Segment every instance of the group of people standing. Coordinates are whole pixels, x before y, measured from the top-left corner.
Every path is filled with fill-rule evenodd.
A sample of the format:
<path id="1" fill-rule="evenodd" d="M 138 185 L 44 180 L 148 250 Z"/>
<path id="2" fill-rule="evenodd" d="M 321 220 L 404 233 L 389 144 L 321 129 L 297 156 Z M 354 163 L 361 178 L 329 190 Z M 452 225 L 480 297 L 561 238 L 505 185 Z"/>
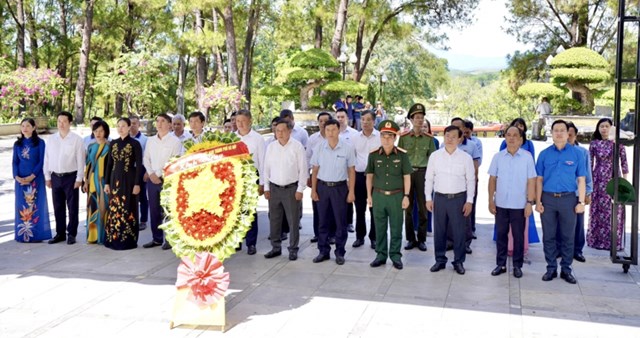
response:
<path id="1" fill-rule="evenodd" d="M 154 240 L 142 246 L 146 248 L 162 245 L 164 249 L 170 249 L 168 243 L 164 242 L 162 230 L 158 229 L 164 218 L 160 200 L 162 185 L 163 168 L 169 159 L 182 153 L 183 149 L 180 139 L 171 132 L 173 118 L 166 114 L 157 115 L 155 122 L 157 134 L 148 138 L 139 129 L 141 120 L 136 116 L 119 118 L 117 122 L 117 138 L 111 139 L 109 124 L 97 117 L 91 119 L 92 135 L 82 138 L 71 130 L 72 115 L 64 110 L 57 115 L 58 132 L 49 137 L 46 143 L 38 136 L 33 118 L 24 119 L 21 124 L 21 135 L 14 144 L 13 159 L 13 175 L 15 179 L 16 205 L 16 240 L 20 242 L 40 242 L 46 240 L 51 244 L 62 242 L 72 245 L 76 243 L 79 221 L 79 189 L 87 194 L 87 243 L 104 245 L 115 250 L 136 249 L 139 234 L 149 219 Z M 45 186 L 51 189 L 53 202 L 56 233 L 52 238 L 49 220 Z M 193 118 L 204 122 L 204 116 L 200 113 Z"/>
<path id="2" fill-rule="evenodd" d="M 303 191 L 310 186 L 314 213 L 312 242 L 317 242 L 319 254 L 312 261 L 318 263 L 330 259 L 333 244 L 336 264 L 344 265 L 348 232 L 356 232 L 353 248 L 363 246 L 367 236 L 376 255 L 370 267 L 378 267 L 390 260 L 395 268 L 402 269 L 402 233 L 404 228 L 406 243 L 404 249 L 426 251 L 427 232 L 433 230 L 435 263 L 430 270 L 436 272 L 446 268 L 448 248 L 454 251 L 453 267 L 457 273 L 464 274 L 465 255 L 472 253 L 471 243 L 475 236 L 475 208 L 478 191 L 478 169 L 482 161 L 482 142 L 473 136 L 473 123 L 456 117 L 445 129 L 442 146 L 431 133 L 424 105 L 414 104 L 407 114 L 414 128 L 403 132 L 392 120 L 379 120 L 375 110 L 362 110 L 354 129 L 346 107 L 336 107 L 335 116 L 325 111 L 317 115 L 319 132 L 311 135 L 295 124 L 293 112 L 285 109 L 272 122 L 274 137 L 266 141 L 252 127 L 252 116 L 248 110 L 237 111 L 224 127 L 237 134 L 248 147 L 259 175 L 259 191 L 269 202 L 269 236 L 272 248 L 264 257 L 273 258 L 282 255 L 282 244 L 289 234 L 289 260 L 297 260 Z M 76 243 L 78 223 L 79 188 L 87 193 L 87 242 L 102 244 L 116 250 L 136 248 L 139 233 L 146 225 L 148 213 L 153 239 L 143 247 L 170 248 L 158 226 L 164 218 L 160 200 L 164 166 L 170 158 L 182 154 L 185 139 L 201 140 L 205 122 L 205 115 L 197 111 L 189 115 L 190 133 L 183 130 L 187 119 L 180 115 L 159 114 L 155 119 L 156 135 L 148 138 L 139 131 L 139 117 L 120 118 L 117 123 L 118 138 L 111 140 L 109 125 L 97 117 L 92 120 L 92 134 L 84 139 L 69 130 L 73 118 L 67 111 L 57 115 L 58 131 L 46 143 L 38 137 L 33 119 L 22 120 L 21 135 L 14 144 L 13 173 L 16 183 L 16 240 L 22 242 Z M 510 124 L 500 151 L 492 159 L 489 169 L 489 210 L 495 217 L 497 250 L 495 276 L 506 272 L 507 255 L 513 255 L 513 274 L 520 279 L 527 244 L 539 241 L 532 214 L 533 208 L 540 213 L 547 270 L 543 277 L 546 282 L 557 276 L 557 259 L 561 258 L 561 278 L 575 284 L 571 269 L 573 259 L 584 262 L 584 205 L 591 204 L 586 244 L 597 249 L 609 249 L 610 239 L 611 199 L 605 191 L 612 174 L 614 141 L 610 140 L 611 119 L 599 120 L 588 151 L 576 143 L 577 127 L 568 121 L 556 120 L 552 125 L 553 144 L 541 152 L 536 162 L 533 143 L 526 139 L 526 122 L 519 118 Z M 247 254 L 255 255 L 259 219 L 255 216 L 252 226 L 246 236 Z M 51 238 L 45 186 L 52 189 L 56 234 Z M 622 249 L 623 208 L 618 210 L 617 249 Z M 626 177 L 628 170 L 625 148 L 619 144 L 622 174 Z M 371 214 L 368 233 L 365 214 Z M 353 228 L 354 208 L 356 221 Z"/>
<path id="3" fill-rule="evenodd" d="M 372 111 L 375 117 L 374 122 L 374 127 L 377 127 L 380 122 L 387 119 L 387 114 L 383 107 L 382 102 L 377 101 L 375 109 L 369 101 L 364 102 L 364 97 L 359 95 L 355 95 L 355 100 L 351 95 L 347 95 L 339 98 L 332 106 L 334 113 L 343 108 L 346 111 L 349 122 L 349 126 L 361 132 L 362 128 L 362 124 L 361 120 L 363 111 Z"/>

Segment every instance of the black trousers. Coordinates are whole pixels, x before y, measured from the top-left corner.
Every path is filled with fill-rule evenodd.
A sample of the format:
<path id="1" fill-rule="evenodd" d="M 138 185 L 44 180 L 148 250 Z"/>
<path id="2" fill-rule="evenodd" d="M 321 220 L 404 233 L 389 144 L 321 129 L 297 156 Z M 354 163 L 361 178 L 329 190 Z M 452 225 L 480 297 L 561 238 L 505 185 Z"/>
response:
<path id="1" fill-rule="evenodd" d="M 434 221 L 434 246 L 436 262 L 441 263 L 446 263 L 447 231 L 451 231 L 453 239 L 454 253 L 453 264 L 464 263 L 466 256 L 466 247 L 465 242 L 467 230 L 467 221 L 463 214 L 463 207 L 466 201 L 466 193 L 454 198 L 447 198 L 436 193 L 434 197 L 433 209 Z"/>
<path id="2" fill-rule="evenodd" d="M 355 191 L 355 199 L 356 223 L 356 239 L 364 239 L 367 233 L 366 226 L 367 195 L 366 184 L 366 174 L 364 173 L 356 172 Z M 372 208 L 369 208 L 371 222 L 370 227 L 369 236 L 368 236 L 373 244 L 376 240 L 375 225 Z"/>
<path id="3" fill-rule="evenodd" d="M 51 178 L 52 186 L 52 200 L 54 209 L 54 213 L 56 225 L 56 236 L 65 236 L 65 230 L 69 236 L 77 237 L 79 206 L 79 188 L 73 188 L 76 181 L 76 172 L 74 172 L 62 177 L 52 174 Z M 67 225 L 66 215 L 67 209 L 69 216 L 69 222 Z"/>
<path id="4" fill-rule="evenodd" d="M 524 238 L 525 224 L 524 209 L 509 209 L 496 207 L 497 212 L 495 216 L 496 232 L 496 244 L 497 248 L 496 263 L 499 266 L 506 266 L 508 247 L 508 240 L 509 226 L 511 225 L 513 240 L 513 266 L 521 268 L 523 264 L 524 256 Z"/>
<path id="5" fill-rule="evenodd" d="M 336 231 L 336 226 L 332 210 L 330 205 L 329 207 L 329 211 L 325 218 L 327 224 L 328 230 L 328 237 L 335 237 Z M 313 226 L 314 236 L 317 237 L 319 236 L 319 221 L 318 202 L 312 200 L 313 220 Z"/>
<path id="6" fill-rule="evenodd" d="M 426 169 L 417 169 L 411 175 L 411 183 L 409 205 L 407 209 L 405 209 L 405 237 L 408 242 L 425 242 L 427 233 L 426 200 L 424 194 L 424 186 Z M 415 196 L 415 200 L 418 205 L 418 215 L 417 238 L 413 222 L 413 212 L 414 194 Z"/>
<path id="7" fill-rule="evenodd" d="M 329 255 L 331 247 L 328 240 L 329 234 L 329 229 L 327 220 L 331 214 L 335 220 L 336 230 L 335 234 L 336 242 L 335 255 L 343 257 L 345 254 L 345 245 L 347 238 L 347 223 L 346 221 L 347 205 L 346 201 L 348 193 L 348 188 L 346 183 L 338 186 L 327 186 L 319 181 L 318 183 L 317 192 L 319 196 L 318 206 L 319 218 L 319 238 L 318 245 L 319 253 L 323 255 Z"/>
<path id="8" fill-rule="evenodd" d="M 573 260 L 574 250 L 575 230 L 577 215 L 574 209 L 578 201 L 578 197 L 574 194 L 566 194 L 556 198 L 553 193 L 542 192 L 542 203 L 544 207 L 544 211 L 541 215 L 543 234 L 543 248 L 548 272 L 557 271 L 558 264 L 557 258 L 560 253 L 562 259 L 560 263 L 562 272 L 570 273 Z"/>

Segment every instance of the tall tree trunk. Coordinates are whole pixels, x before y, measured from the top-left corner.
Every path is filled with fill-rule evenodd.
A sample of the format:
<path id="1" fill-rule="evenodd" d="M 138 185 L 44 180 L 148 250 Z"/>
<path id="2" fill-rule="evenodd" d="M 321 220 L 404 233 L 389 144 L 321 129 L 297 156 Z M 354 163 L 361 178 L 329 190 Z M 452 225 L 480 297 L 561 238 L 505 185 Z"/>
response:
<path id="1" fill-rule="evenodd" d="M 322 19 L 318 16 L 316 16 L 315 21 L 315 32 L 314 47 L 318 49 L 322 49 L 323 30 L 323 26 Z"/>
<path id="2" fill-rule="evenodd" d="M 25 27 L 24 8 L 24 4 L 23 0 L 17 0 L 16 5 L 16 14 L 15 18 L 17 27 L 17 37 L 16 44 L 17 52 L 16 50 L 17 58 L 17 67 L 26 67 L 25 56 Z"/>
<path id="3" fill-rule="evenodd" d="M 134 11 L 135 9 L 134 4 L 131 0 L 127 0 L 127 21 L 124 39 L 124 43 L 122 47 L 122 52 L 125 53 L 131 52 L 133 49 L 135 41 L 134 27 L 136 20 Z"/>
<path id="4" fill-rule="evenodd" d="M 185 56 L 181 53 L 179 57 L 178 64 L 178 76 L 177 80 L 176 101 L 176 109 L 178 114 L 185 115 L 185 109 L 184 98 L 185 88 L 186 82 L 185 82 L 187 71 L 188 64 L 188 60 L 189 59 L 185 60 Z M 185 32 L 187 16 L 185 15 L 183 18 L 182 29 L 182 33 Z"/>
<path id="5" fill-rule="evenodd" d="M 187 63 L 184 55 L 180 55 L 178 62 L 178 80 L 176 94 L 176 109 L 178 114 L 185 115 L 185 111 L 184 96 L 186 72 L 187 68 Z"/>
<path id="6" fill-rule="evenodd" d="M 122 53 L 127 53 L 132 51 L 135 43 L 134 25 L 135 21 L 134 4 L 131 0 L 127 0 L 127 22 L 125 30 L 124 42 L 121 48 Z M 122 116 L 124 108 L 125 99 L 124 94 L 116 93 L 114 115 L 118 117 Z"/>
<path id="7" fill-rule="evenodd" d="M 206 79 L 207 69 L 207 61 L 203 51 L 199 50 L 196 56 L 196 76 L 195 91 L 196 103 L 198 110 L 202 112 L 207 115 L 206 109 L 204 105 L 204 84 Z M 204 35 L 204 24 L 201 10 L 197 9 L 194 11 L 195 19 L 194 29 L 196 37 L 200 37 Z"/>
<path id="8" fill-rule="evenodd" d="M 358 26 L 356 41 L 355 53 L 356 57 L 356 62 L 353 67 L 352 78 L 357 81 L 360 81 L 362 75 L 360 67 L 361 62 L 360 62 L 363 49 L 363 42 L 365 26 L 367 18 L 366 15 L 367 4 L 368 2 L 367 0 L 363 0 L 362 5 L 363 12 L 360 19 Z"/>
<path id="9" fill-rule="evenodd" d="M 69 56 L 68 23 L 68 2 L 65 0 L 58 0 L 59 7 L 60 11 L 60 29 L 59 33 L 62 41 L 61 46 L 61 54 L 59 58 L 58 64 L 56 68 L 59 75 L 63 78 L 67 78 L 67 64 Z M 59 113 L 62 109 L 62 104 L 63 102 L 62 97 L 56 98 L 54 111 Z M 66 91 L 71 93 L 71 86 L 69 85 Z"/>
<path id="10" fill-rule="evenodd" d="M 75 117 L 76 123 L 82 123 L 84 116 L 84 107 L 85 87 L 87 79 L 87 72 L 89 61 L 91 42 L 92 28 L 94 5 L 94 0 L 85 0 L 85 19 L 82 36 L 82 45 L 81 50 L 77 84 L 76 85 L 76 91 L 74 109 L 75 107 Z"/>
<path id="11" fill-rule="evenodd" d="M 243 55 L 242 76 L 242 80 L 240 90 L 247 100 L 247 104 L 250 108 L 251 96 L 251 76 L 253 61 L 253 49 L 259 23 L 261 0 L 252 0 L 251 2 L 247 26 L 247 30 Z"/>
<path id="12" fill-rule="evenodd" d="M 232 1 L 228 1 L 222 12 L 223 13 L 218 13 L 223 17 L 224 27 L 225 25 L 227 54 L 228 64 L 227 62 L 229 84 L 233 86 L 239 86 L 238 71 L 237 50 L 235 37 L 236 38 L 233 20 L 233 16 Z"/>
<path id="13" fill-rule="evenodd" d="M 333 37 L 331 43 L 331 54 L 337 58 L 340 54 L 340 47 L 344 33 L 344 29 L 346 25 L 347 16 L 348 0 L 339 0 L 336 11 L 335 18 L 335 28 Z"/>
<path id="14" fill-rule="evenodd" d="M 226 85 L 227 83 L 227 77 L 224 70 L 224 63 L 222 54 L 220 46 L 213 46 L 213 53 L 215 60 L 216 65 L 214 74 L 218 74 L 220 77 L 220 83 Z M 217 34 L 219 25 L 218 12 L 214 9 L 212 12 L 213 24 L 213 28 L 214 34 Z M 215 75 L 211 80 L 212 85 L 216 81 Z"/>
<path id="15" fill-rule="evenodd" d="M 25 13 L 27 18 L 27 28 L 29 32 L 29 36 L 31 52 L 31 66 L 35 68 L 39 68 L 38 44 L 37 35 L 37 31 L 36 22 L 31 8 L 28 5 L 25 9 Z"/>

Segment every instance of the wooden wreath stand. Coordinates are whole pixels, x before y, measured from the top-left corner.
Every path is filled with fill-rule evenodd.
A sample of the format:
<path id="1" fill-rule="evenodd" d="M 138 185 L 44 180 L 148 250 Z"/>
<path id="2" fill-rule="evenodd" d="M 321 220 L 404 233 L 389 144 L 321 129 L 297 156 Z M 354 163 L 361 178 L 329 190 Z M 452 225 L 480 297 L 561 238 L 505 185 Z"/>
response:
<path id="1" fill-rule="evenodd" d="M 201 307 L 194 302 L 189 300 L 188 297 L 190 291 L 189 288 L 183 288 L 177 290 L 172 319 L 170 323 L 170 329 L 180 325 L 195 325 L 210 326 L 218 328 L 223 332 L 225 327 L 225 300 L 223 297 L 216 303 L 206 307 Z"/>

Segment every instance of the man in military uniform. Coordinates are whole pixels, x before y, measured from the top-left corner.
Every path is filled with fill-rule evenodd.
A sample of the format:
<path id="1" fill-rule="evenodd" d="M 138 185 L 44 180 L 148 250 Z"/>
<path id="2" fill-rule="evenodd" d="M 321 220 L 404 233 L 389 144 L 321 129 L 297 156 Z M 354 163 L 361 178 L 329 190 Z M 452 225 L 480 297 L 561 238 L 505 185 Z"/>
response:
<path id="1" fill-rule="evenodd" d="M 405 249 L 409 250 L 417 246 L 422 251 L 426 251 L 427 219 L 426 215 L 424 189 L 425 177 L 426 169 L 430 155 L 436 151 L 435 144 L 432 136 L 422 131 L 422 127 L 425 120 L 425 108 L 423 104 L 417 103 L 409 108 L 408 117 L 413 125 L 413 129 L 403 134 L 399 140 L 398 147 L 406 150 L 406 152 L 410 160 L 413 171 L 411 175 L 411 189 L 409 193 L 409 205 L 405 210 L 405 234 L 407 242 Z M 418 206 L 418 217 L 419 221 L 417 235 L 414 229 L 413 218 L 413 213 L 414 193 Z"/>
<path id="2" fill-rule="evenodd" d="M 402 225 L 403 218 L 402 209 L 407 209 L 410 205 L 411 176 L 413 171 L 409 157 L 403 149 L 394 146 L 399 127 L 394 121 L 384 120 L 378 126 L 381 139 L 381 147 L 375 150 L 369 154 L 366 172 L 367 200 L 368 205 L 373 208 L 373 214 L 376 231 L 376 259 L 370 263 L 370 267 L 377 267 L 386 263 L 387 257 L 391 259 L 394 267 L 401 270 L 403 266 L 401 259 Z M 387 242 L 387 227 L 390 227 L 390 243 Z"/>

